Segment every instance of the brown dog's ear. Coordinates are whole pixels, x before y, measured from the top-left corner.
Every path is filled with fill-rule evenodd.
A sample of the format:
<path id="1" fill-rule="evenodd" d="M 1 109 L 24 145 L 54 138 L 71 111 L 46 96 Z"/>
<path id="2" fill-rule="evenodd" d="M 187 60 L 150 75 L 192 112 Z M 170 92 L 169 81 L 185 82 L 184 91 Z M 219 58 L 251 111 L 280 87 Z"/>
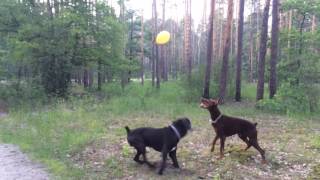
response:
<path id="1" fill-rule="evenodd" d="M 200 101 L 203 102 L 209 103 L 208 102 L 209 100 L 203 97 L 201 97 Z"/>
<path id="2" fill-rule="evenodd" d="M 209 100 L 215 105 L 218 105 L 218 100 L 212 99 Z"/>

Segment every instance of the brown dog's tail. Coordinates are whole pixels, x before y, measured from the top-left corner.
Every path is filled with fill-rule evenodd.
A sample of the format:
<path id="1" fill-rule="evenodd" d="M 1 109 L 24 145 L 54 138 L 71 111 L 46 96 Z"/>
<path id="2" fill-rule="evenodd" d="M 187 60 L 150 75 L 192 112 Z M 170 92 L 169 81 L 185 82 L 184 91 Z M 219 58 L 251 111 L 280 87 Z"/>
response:
<path id="1" fill-rule="evenodd" d="M 125 127 L 127 134 L 129 134 L 131 130 L 130 130 L 128 126 L 125 126 Z"/>
<path id="2" fill-rule="evenodd" d="M 258 123 L 254 123 L 255 128 L 256 127 Z"/>

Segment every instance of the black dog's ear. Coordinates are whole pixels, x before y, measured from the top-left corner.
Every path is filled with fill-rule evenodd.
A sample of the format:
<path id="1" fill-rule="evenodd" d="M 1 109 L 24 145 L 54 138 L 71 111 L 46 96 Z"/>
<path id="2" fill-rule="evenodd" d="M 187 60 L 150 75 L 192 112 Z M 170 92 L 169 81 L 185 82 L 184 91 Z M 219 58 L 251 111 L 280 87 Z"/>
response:
<path id="1" fill-rule="evenodd" d="M 185 123 L 184 124 L 186 125 L 187 129 L 191 129 L 191 120 L 190 122 L 189 118 L 184 118 Z"/>

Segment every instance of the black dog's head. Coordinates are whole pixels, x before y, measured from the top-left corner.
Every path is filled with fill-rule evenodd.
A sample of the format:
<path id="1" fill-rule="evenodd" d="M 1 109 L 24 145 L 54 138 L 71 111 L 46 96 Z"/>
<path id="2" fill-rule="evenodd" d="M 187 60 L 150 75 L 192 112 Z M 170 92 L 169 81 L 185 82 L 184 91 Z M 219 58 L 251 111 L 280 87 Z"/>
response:
<path id="1" fill-rule="evenodd" d="M 182 137 L 185 136 L 189 129 L 190 130 L 192 129 L 191 125 L 191 121 L 188 118 L 184 117 L 185 118 L 180 118 L 176 120 L 172 123 L 175 127 L 179 129 L 179 133 L 180 132 Z"/>

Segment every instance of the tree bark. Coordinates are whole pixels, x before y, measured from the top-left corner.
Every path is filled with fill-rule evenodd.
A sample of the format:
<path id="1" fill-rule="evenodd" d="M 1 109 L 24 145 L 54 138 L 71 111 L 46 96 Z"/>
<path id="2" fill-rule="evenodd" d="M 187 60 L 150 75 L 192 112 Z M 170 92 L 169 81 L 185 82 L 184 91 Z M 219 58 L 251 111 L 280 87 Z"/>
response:
<path id="1" fill-rule="evenodd" d="M 152 38 L 151 42 L 152 46 L 151 56 L 152 60 L 152 87 L 156 86 L 155 85 L 155 73 L 156 75 L 155 69 L 156 71 L 155 64 L 155 38 L 156 34 L 155 29 L 155 10 L 154 5 L 155 1 L 153 1 L 152 6 L 152 22 L 153 20 L 152 29 Z"/>
<path id="2" fill-rule="evenodd" d="M 262 99 L 263 99 L 264 91 L 264 85 L 265 81 L 264 77 L 265 71 L 265 60 L 267 48 L 268 29 L 269 7 L 270 9 L 270 0 L 266 0 L 266 3 L 263 14 L 262 29 L 261 28 L 260 46 L 259 57 L 260 55 L 258 66 L 258 78 L 257 89 L 256 100 L 258 101 Z"/>
<path id="3" fill-rule="evenodd" d="M 250 65 L 249 70 L 249 82 L 252 83 L 253 81 L 253 67 L 254 51 L 254 45 L 253 36 L 252 15 L 253 14 L 251 11 L 251 14 L 249 18 L 250 35 L 249 38 L 250 45 L 249 54 L 249 61 Z"/>
<path id="4" fill-rule="evenodd" d="M 243 40 L 243 31 L 244 13 L 244 5 L 245 1 L 244 0 L 240 0 L 239 3 L 239 12 L 238 31 L 238 39 L 237 58 L 236 77 L 236 89 L 235 100 L 237 101 L 241 101 L 241 76 L 242 62 L 242 58 Z"/>
<path id="5" fill-rule="evenodd" d="M 160 76 L 159 59 L 159 47 L 156 43 L 155 45 L 155 51 L 156 61 L 155 65 L 156 75 L 156 88 L 159 89 L 160 89 Z M 154 7 L 155 27 L 155 37 L 158 32 L 158 28 L 157 21 L 158 21 L 157 17 L 157 13 L 156 0 L 153 0 Z M 155 38 L 153 42 L 154 44 L 155 42 Z"/>
<path id="6" fill-rule="evenodd" d="M 278 59 L 278 53 L 279 25 L 279 0 L 273 0 L 272 16 L 272 20 L 271 45 L 271 51 L 270 68 L 270 72 L 269 91 L 269 97 L 272 98 L 273 98 L 276 93 L 277 87 L 277 74 L 276 67 Z"/>
<path id="7" fill-rule="evenodd" d="M 222 103 L 224 102 L 224 100 L 226 92 L 227 80 L 228 70 L 228 66 L 230 47 L 230 43 L 231 31 L 233 15 L 233 0 L 228 0 L 228 6 L 227 23 L 225 37 L 224 49 L 222 65 L 220 76 L 220 82 L 219 93 L 219 97 Z"/>
<path id="8" fill-rule="evenodd" d="M 141 76 L 140 74 L 141 78 L 141 84 L 144 85 L 144 25 L 143 14 L 142 12 L 141 19 L 141 40 L 140 44 L 141 48 L 140 46 L 141 50 Z"/>
<path id="9" fill-rule="evenodd" d="M 204 86 L 203 97 L 205 98 L 209 98 L 210 96 L 209 91 L 210 85 L 211 71 L 212 61 L 213 43 L 213 24 L 214 20 L 215 4 L 215 0 L 211 0 L 211 8 L 209 22 L 209 28 L 207 42 L 207 60 L 205 76 L 204 82 Z"/>
<path id="10" fill-rule="evenodd" d="M 185 63 L 185 68 L 189 84 L 191 81 L 192 62 L 192 56 L 191 37 L 191 0 L 185 0 L 185 17 L 184 38 L 184 58 L 186 65 Z"/>

